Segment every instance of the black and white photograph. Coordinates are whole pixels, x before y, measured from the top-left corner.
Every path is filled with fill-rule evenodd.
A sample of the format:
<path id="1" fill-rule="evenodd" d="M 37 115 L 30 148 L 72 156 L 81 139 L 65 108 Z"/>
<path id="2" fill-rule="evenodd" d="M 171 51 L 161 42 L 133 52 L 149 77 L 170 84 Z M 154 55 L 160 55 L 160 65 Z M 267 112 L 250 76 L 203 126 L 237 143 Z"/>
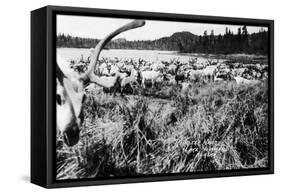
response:
<path id="1" fill-rule="evenodd" d="M 269 29 L 265 26 L 224 24 L 126 18 L 69 15 L 57 14 L 56 19 L 56 109 L 55 173 L 56 180 L 85 179 L 101 179 L 158 175 L 167 175 L 269 168 L 269 162 L 269 60 Z"/>

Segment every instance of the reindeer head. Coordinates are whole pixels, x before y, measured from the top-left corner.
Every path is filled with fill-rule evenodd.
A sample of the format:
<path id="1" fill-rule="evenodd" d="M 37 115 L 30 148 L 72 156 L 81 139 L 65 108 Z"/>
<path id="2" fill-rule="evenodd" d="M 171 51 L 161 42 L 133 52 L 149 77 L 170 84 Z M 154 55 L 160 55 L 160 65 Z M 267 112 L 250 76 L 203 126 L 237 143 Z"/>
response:
<path id="1" fill-rule="evenodd" d="M 57 128 L 62 134 L 65 142 L 68 146 L 72 146 L 76 144 L 79 140 L 79 131 L 80 126 L 83 121 L 83 114 L 82 107 L 85 96 L 84 90 L 86 86 L 90 83 L 94 83 L 102 87 L 107 89 L 111 88 L 115 85 L 118 80 L 118 75 L 112 77 L 112 79 L 105 79 L 96 75 L 96 69 L 97 63 L 100 53 L 103 48 L 112 38 L 121 33 L 125 31 L 143 26 L 146 22 L 138 19 L 119 28 L 111 33 L 98 43 L 95 49 L 90 49 L 90 61 L 88 69 L 85 74 L 80 76 L 68 71 L 67 68 L 69 64 L 58 56 L 57 58 L 56 73 L 56 106 L 57 116 L 56 121 Z"/>

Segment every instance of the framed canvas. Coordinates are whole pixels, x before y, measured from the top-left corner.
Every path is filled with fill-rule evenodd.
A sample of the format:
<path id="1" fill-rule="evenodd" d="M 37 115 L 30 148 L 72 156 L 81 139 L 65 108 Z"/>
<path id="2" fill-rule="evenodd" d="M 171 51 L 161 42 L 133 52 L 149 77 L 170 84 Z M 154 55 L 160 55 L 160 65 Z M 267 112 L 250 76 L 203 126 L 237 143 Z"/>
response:
<path id="1" fill-rule="evenodd" d="M 274 170 L 273 137 L 274 101 L 273 97 L 274 39 L 274 21 L 269 20 L 158 13 L 51 6 L 47 6 L 31 12 L 31 182 L 47 188 L 156 181 L 266 174 L 272 174 Z"/>

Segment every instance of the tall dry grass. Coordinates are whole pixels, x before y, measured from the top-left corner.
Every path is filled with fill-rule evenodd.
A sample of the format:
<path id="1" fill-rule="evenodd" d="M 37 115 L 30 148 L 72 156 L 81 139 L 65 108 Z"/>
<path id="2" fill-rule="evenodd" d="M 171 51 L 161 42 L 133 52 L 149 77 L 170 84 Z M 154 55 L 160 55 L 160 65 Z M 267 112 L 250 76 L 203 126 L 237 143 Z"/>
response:
<path id="1" fill-rule="evenodd" d="M 81 136 L 78 145 L 70 148 L 63 144 L 59 134 L 57 138 L 57 179 L 65 179 L 128 176 L 148 174 L 206 171 L 266 167 L 268 163 L 268 95 L 267 86 L 264 82 L 257 85 L 239 85 L 230 82 L 224 83 L 193 84 L 187 92 L 182 94 L 179 86 L 165 86 L 161 85 L 148 95 L 128 95 L 124 97 L 118 96 L 114 97 L 104 93 L 97 88 L 88 91 L 88 97 L 84 106 L 85 121 L 80 132 Z"/>

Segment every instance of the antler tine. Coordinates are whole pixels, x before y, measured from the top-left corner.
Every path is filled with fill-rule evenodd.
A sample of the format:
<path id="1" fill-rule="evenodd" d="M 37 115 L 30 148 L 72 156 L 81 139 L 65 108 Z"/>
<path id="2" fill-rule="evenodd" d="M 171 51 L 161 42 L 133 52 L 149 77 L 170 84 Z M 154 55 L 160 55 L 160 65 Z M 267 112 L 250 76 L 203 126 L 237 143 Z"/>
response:
<path id="1" fill-rule="evenodd" d="M 82 76 L 82 80 L 87 81 L 87 80 L 90 81 L 95 82 L 95 80 L 96 76 L 94 74 L 96 69 L 97 61 L 99 57 L 101 51 L 106 44 L 114 37 L 123 32 L 136 28 L 146 25 L 144 20 L 135 20 L 119 28 L 108 35 L 102 40 L 99 42 L 95 49 L 91 49 L 91 61 L 89 65 L 88 71 Z"/>
<path id="2" fill-rule="evenodd" d="M 66 76 L 64 74 L 58 65 L 57 63 L 56 65 L 56 76 L 61 84 L 62 82 L 63 84 L 63 78 Z"/>

